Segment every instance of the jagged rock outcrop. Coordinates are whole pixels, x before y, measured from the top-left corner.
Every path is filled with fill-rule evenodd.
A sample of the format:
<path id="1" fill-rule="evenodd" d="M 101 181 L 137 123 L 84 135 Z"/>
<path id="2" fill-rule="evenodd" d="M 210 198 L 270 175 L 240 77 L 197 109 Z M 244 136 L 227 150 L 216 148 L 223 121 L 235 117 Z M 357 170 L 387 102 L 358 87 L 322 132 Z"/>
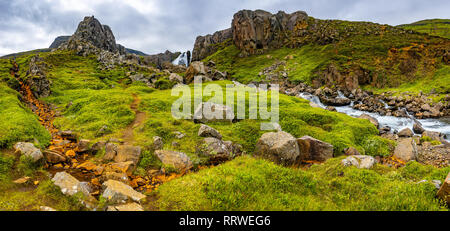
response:
<path id="1" fill-rule="evenodd" d="M 192 61 L 199 61 L 203 59 L 216 52 L 217 51 L 217 47 L 213 45 L 221 43 L 233 37 L 232 30 L 230 27 L 229 29 L 227 29 L 215 32 L 213 35 L 199 36 L 197 37 L 195 42 L 194 47 L 192 54 Z"/>
<path id="2" fill-rule="evenodd" d="M 59 47 L 65 49 L 80 50 L 80 46 L 83 47 L 87 46 L 88 47 L 92 46 L 99 49 L 104 50 L 115 53 L 125 54 L 125 48 L 117 43 L 116 42 L 114 35 L 109 26 L 103 25 L 93 16 L 89 17 L 85 17 L 83 21 L 79 23 L 78 27 L 75 33 L 70 37 L 68 41 L 64 43 Z"/>
<path id="3" fill-rule="evenodd" d="M 252 11 L 250 10 L 241 10 L 234 15 L 232 25 L 233 40 L 236 47 L 242 51 L 245 55 L 257 53 L 257 50 L 273 48 L 278 48 L 284 45 L 284 41 L 289 35 L 288 30 L 291 34 L 300 35 L 306 33 L 306 29 L 308 16 L 304 11 L 298 11 L 290 14 L 280 11 L 276 14 L 261 10 Z"/>
<path id="4" fill-rule="evenodd" d="M 59 46 L 65 42 L 67 42 L 69 40 L 71 36 L 58 36 L 52 43 L 49 47 L 51 49 L 55 49 L 59 47 Z"/>

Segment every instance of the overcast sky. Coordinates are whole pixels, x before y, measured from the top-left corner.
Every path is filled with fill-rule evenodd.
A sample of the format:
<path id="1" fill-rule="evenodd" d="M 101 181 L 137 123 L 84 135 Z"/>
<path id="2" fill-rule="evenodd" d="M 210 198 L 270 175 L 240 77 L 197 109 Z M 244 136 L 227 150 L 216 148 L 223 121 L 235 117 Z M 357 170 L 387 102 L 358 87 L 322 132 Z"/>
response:
<path id="1" fill-rule="evenodd" d="M 322 19 L 336 19 L 362 21 L 370 21 L 384 24 L 397 25 L 432 18 L 450 18 L 450 0 L 444 0 L 275 0 L 0 0 L 0 56 L 16 52 L 48 47 L 56 36 L 73 34 L 78 24 L 85 16 L 94 15 L 103 24 L 109 25 L 114 32 L 117 42 L 129 48 L 135 49 L 151 54 L 162 52 L 166 50 L 177 51 L 192 50 L 195 39 L 198 35 L 211 34 L 218 30 L 229 28 L 234 13 L 242 9 L 262 9 L 275 13 L 280 10 L 290 13 L 299 10 L 304 10 L 311 16 Z"/>

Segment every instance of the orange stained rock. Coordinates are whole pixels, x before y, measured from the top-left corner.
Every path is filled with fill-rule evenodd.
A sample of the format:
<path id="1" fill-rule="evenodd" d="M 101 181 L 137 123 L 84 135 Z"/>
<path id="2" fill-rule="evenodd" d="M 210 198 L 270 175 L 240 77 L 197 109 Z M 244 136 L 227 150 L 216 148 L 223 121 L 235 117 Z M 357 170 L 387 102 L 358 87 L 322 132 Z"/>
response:
<path id="1" fill-rule="evenodd" d="M 93 178 L 92 180 L 91 178 L 91 182 L 93 185 L 100 186 L 101 186 L 100 182 L 98 178 Z"/>
<path id="2" fill-rule="evenodd" d="M 75 151 L 71 150 L 69 150 L 66 152 L 66 156 L 71 157 L 72 158 L 76 156 L 76 155 Z"/>
<path id="3" fill-rule="evenodd" d="M 83 169 L 89 171 L 91 171 L 97 168 L 97 167 L 98 166 L 93 163 L 89 161 L 87 161 L 81 164 L 76 167 L 78 169 Z"/>

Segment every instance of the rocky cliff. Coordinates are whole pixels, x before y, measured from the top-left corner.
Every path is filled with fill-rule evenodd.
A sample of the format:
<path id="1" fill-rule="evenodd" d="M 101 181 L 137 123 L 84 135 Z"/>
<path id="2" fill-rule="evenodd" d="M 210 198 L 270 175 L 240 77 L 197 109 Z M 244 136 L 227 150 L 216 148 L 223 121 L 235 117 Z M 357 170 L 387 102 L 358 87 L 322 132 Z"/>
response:
<path id="1" fill-rule="evenodd" d="M 192 54 L 192 61 L 199 61 L 216 52 L 217 51 L 217 47 L 215 45 L 223 42 L 227 40 L 232 38 L 233 36 L 231 28 L 227 29 L 215 32 L 213 35 L 199 36 L 197 37 L 195 42 L 194 47 Z"/>
<path id="2" fill-rule="evenodd" d="M 125 54 L 125 48 L 119 44 L 116 44 L 116 41 L 114 35 L 109 26 L 103 25 L 93 16 L 89 17 L 85 17 L 83 21 L 79 23 L 78 27 L 75 33 L 70 37 L 68 41 L 63 43 L 60 47 L 64 49 L 79 49 L 80 46 L 84 46 L 89 45 L 99 49 L 115 53 Z"/>
<path id="3" fill-rule="evenodd" d="M 157 68 L 162 69 L 164 63 L 170 63 L 178 57 L 181 53 L 182 52 L 177 52 L 173 53 L 167 50 L 163 53 L 161 53 L 153 55 L 146 56 L 144 59 L 146 62 L 155 64 Z"/>
<path id="4" fill-rule="evenodd" d="M 276 14 L 261 10 L 252 11 L 248 10 L 243 10 L 238 12 L 233 16 L 232 27 L 233 40 L 235 45 L 245 54 L 254 54 L 261 49 L 278 48 L 284 45 L 286 39 L 292 34 L 296 36 L 302 36 L 306 34 L 306 28 L 308 24 L 308 15 L 302 11 L 298 11 L 290 14 L 280 11 Z"/>

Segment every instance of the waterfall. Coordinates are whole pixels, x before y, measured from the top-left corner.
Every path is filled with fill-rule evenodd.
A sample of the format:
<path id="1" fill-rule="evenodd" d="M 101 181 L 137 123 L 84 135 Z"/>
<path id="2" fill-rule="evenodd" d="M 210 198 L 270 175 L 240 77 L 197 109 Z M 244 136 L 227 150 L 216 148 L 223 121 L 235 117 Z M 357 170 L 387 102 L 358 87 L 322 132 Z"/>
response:
<path id="1" fill-rule="evenodd" d="M 187 56 L 186 52 L 184 52 L 180 54 L 172 63 L 175 65 L 180 65 L 187 66 L 188 63 Z"/>

